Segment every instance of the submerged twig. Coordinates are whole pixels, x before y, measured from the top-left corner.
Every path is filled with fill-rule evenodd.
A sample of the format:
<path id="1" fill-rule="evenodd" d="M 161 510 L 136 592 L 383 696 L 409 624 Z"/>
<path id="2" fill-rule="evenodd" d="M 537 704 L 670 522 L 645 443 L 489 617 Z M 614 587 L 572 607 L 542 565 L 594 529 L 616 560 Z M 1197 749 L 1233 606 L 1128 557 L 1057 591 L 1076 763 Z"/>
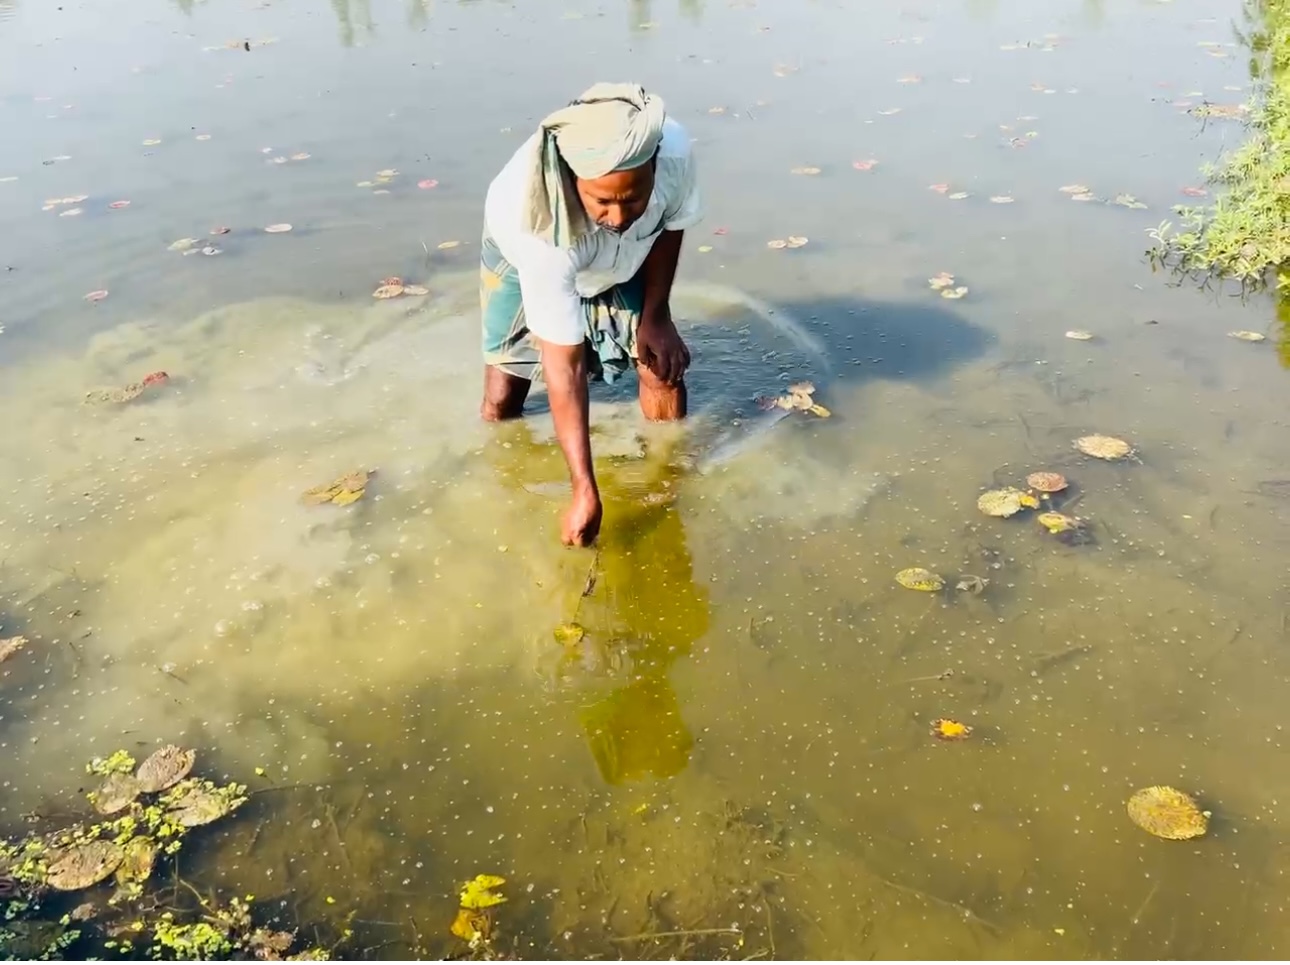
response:
<path id="1" fill-rule="evenodd" d="M 687 929 L 644 933 L 632 936 L 612 937 L 608 940 L 615 943 L 621 943 L 675 937 L 689 937 L 719 935 L 742 935 L 741 929 L 728 927 L 726 928 Z"/>
<path id="2" fill-rule="evenodd" d="M 979 925 L 997 937 L 1002 931 L 998 925 L 983 918 L 966 906 L 954 901 L 931 894 L 911 886 L 905 885 L 875 874 L 876 878 L 884 884 L 893 889 L 957 912 L 966 920 Z"/>

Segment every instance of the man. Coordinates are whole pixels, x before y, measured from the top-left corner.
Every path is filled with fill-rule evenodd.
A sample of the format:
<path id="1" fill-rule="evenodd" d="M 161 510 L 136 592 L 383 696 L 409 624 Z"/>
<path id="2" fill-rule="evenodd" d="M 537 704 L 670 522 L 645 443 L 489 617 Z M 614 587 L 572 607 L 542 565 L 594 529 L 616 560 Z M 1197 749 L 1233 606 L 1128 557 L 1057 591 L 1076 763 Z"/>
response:
<path id="1" fill-rule="evenodd" d="M 567 545 L 589 546 L 600 530 L 602 507 L 592 464 L 588 418 L 588 379 L 612 382 L 633 366 L 638 374 L 640 407 L 647 420 L 676 420 L 686 415 L 685 373 L 691 358 L 671 319 L 669 301 L 684 230 L 701 220 L 701 205 L 688 135 L 678 123 L 666 118 L 663 102 L 637 85 L 599 83 L 568 106 L 548 116 L 492 182 L 487 195 L 481 257 L 481 299 L 485 372 L 482 417 L 492 422 L 520 416 L 533 379 L 545 381 L 558 440 L 570 472 L 574 497 L 562 520 L 562 541 Z"/>

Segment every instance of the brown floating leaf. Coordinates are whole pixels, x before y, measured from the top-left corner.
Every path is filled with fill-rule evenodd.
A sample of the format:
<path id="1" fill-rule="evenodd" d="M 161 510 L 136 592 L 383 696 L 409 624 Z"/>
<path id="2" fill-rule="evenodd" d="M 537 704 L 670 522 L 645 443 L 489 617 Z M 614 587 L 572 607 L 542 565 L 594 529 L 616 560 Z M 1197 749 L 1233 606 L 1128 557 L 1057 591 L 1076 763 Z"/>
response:
<path id="1" fill-rule="evenodd" d="M 342 476 L 330 483 L 314 487 L 302 493 L 302 500 L 308 505 L 319 505 L 331 503 L 338 505 L 348 505 L 361 499 L 365 492 L 365 488 L 373 472 L 368 470 L 357 470 Z"/>
<path id="2" fill-rule="evenodd" d="M 141 835 L 132 838 L 125 843 L 123 850 L 123 858 L 116 870 L 116 880 L 119 885 L 144 882 L 151 876 L 159 849 L 157 843 L 150 837 Z"/>
<path id="3" fill-rule="evenodd" d="M 0 639 L 0 663 L 2 663 L 20 650 L 28 643 L 28 639 L 24 636 L 19 635 L 8 638 Z"/>
<path id="4" fill-rule="evenodd" d="M 377 288 L 373 293 L 373 297 L 380 300 L 395 298 L 403 294 L 406 289 L 400 284 L 384 284 Z"/>
<path id="5" fill-rule="evenodd" d="M 100 786 L 89 795 L 92 805 L 100 814 L 111 815 L 123 810 L 133 803 L 142 791 L 139 781 L 132 775 L 114 772 L 109 774 Z"/>
<path id="6" fill-rule="evenodd" d="M 112 874 L 122 862 L 124 855 L 123 849 L 112 841 L 96 840 L 68 846 L 53 852 L 48 857 L 46 885 L 60 891 L 74 891 L 84 889 L 104 880 Z"/>
<path id="7" fill-rule="evenodd" d="M 230 795 L 227 791 L 204 781 L 190 779 L 175 786 L 161 801 L 167 808 L 165 815 L 167 819 L 183 827 L 196 827 L 210 823 L 228 814 L 246 800 Z"/>
<path id="8" fill-rule="evenodd" d="M 195 749 L 183 749 L 175 745 L 166 745 L 153 753 L 139 766 L 135 776 L 143 793 L 156 793 L 172 786 L 187 776 L 194 766 L 195 760 Z"/>

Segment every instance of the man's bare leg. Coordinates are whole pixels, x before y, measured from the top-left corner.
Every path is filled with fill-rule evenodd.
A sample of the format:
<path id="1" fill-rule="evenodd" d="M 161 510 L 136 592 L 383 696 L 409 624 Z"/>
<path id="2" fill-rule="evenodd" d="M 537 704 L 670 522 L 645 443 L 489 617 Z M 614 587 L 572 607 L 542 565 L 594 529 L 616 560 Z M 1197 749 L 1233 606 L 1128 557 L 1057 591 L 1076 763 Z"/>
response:
<path id="1" fill-rule="evenodd" d="M 480 413 L 484 421 L 495 422 L 519 418 L 522 414 L 523 406 L 531 387 L 531 381 L 510 374 L 494 366 L 486 365 L 484 373 L 484 390 Z"/>
<path id="2" fill-rule="evenodd" d="M 684 379 L 670 385 L 657 377 L 646 365 L 638 363 L 636 367 L 639 381 L 639 403 L 643 414 L 648 421 L 678 421 L 687 415 L 687 392 Z"/>

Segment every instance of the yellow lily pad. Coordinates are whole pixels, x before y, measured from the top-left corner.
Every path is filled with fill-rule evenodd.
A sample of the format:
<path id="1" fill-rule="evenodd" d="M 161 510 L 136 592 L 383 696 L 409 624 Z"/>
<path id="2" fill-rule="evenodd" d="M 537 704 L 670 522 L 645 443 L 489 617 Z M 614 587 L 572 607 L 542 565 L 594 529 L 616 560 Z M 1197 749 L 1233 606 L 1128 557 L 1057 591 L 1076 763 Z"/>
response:
<path id="1" fill-rule="evenodd" d="M 912 567 L 899 571 L 896 575 L 896 580 L 899 585 L 905 588 L 925 592 L 936 592 L 944 587 L 945 581 L 941 576 L 927 569 L 920 567 Z"/>
<path id="2" fill-rule="evenodd" d="M 565 646 L 572 646 L 581 642 L 585 636 L 585 630 L 580 624 L 570 622 L 558 625 L 553 629 L 553 634 L 557 642 Z"/>

